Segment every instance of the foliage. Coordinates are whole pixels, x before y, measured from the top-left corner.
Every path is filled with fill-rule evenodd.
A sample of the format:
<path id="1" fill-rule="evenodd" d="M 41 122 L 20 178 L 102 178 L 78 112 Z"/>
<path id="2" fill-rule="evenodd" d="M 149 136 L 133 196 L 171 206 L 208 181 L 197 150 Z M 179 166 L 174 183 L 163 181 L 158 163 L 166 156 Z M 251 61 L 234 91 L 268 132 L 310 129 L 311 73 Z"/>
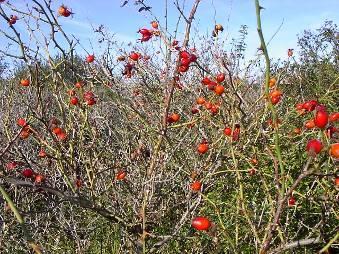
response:
<path id="1" fill-rule="evenodd" d="M 292 250 L 296 253 L 313 253 L 323 248 L 327 250 L 337 238 L 337 203 L 338 187 L 333 182 L 337 174 L 336 168 L 338 160 L 328 153 L 330 145 L 338 142 L 338 132 L 326 136 L 325 130 L 317 128 L 308 129 L 304 127 L 305 121 L 314 118 L 313 112 L 295 110 L 295 104 L 314 99 L 326 106 L 329 113 L 338 111 L 338 33 L 336 24 L 328 22 L 317 31 L 306 31 L 299 39 L 299 56 L 288 56 L 284 62 L 274 62 L 269 66 L 263 66 L 262 59 L 268 52 L 259 52 L 257 58 L 245 63 L 247 27 L 241 26 L 239 38 L 230 42 L 231 48 L 228 52 L 219 37 L 222 30 L 218 28 L 214 38 L 194 37 L 194 49 L 189 36 L 192 23 L 199 10 L 199 0 L 195 1 L 187 18 L 177 4 L 183 23 L 184 38 L 171 38 L 163 28 L 153 29 L 151 39 L 123 47 L 101 26 L 97 29 L 102 55 L 95 54 L 94 63 L 80 55 L 81 43 L 64 32 L 57 20 L 65 17 L 56 14 L 53 2 L 33 0 L 28 10 L 20 10 L 9 3 L 0 6 L 0 15 L 8 22 L 9 13 L 16 13 L 21 16 L 17 23 L 2 31 L 4 35 L 15 36 L 18 46 L 24 50 L 13 57 L 12 52 L 3 52 L 8 62 L 18 61 L 22 64 L 8 77 L 1 78 L 0 141 L 3 145 L 0 151 L 0 185 L 4 190 L 4 208 L 0 214 L 2 222 L 0 245 L 0 253 L 27 253 L 28 248 L 45 253 L 257 253 L 267 253 L 281 253 Z M 37 39 L 28 46 L 20 34 L 16 33 L 16 26 L 26 25 L 29 32 L 47 22 L 53 29 L 52 35 L 42 40 Z M 283 93 L 281 101 L 274 106 L 264 90 L 265 71 L 277 80 L 269 92 L 280 89 Z M 205 216 L 213 223 L 208 231 L 198 231 L 191 226 L 191 220 L 197 216 Z M 314 138 L 322 139 L 324 150 L 316 156 L 305 151 L 308 140 Z M 215 89 L 201 84 L 204 77 L 216 82 L 218 74 L 225 74 L 224 80 L 217 82 L 225 88 L 224 94 L 218 96 Z M 182 60 L 181 53 L 186 50 L 191 59 L 196 54 L 198 61 L 190 61 L 187 72 L 181 72 Z M 17 221 L 7 200 L 11 200 L 26 223 Z M 193 191 L 190 186 L 195 181 L 202 181 L 201 191 Z M 208 144 L 209 150 L 203 154 L 197 151 L 199 144 Z M 33 177 L 25 177 L 22 171 L 28 167 L 34 171 Z M 211 104 L 197 105 L 197 97 L 202 97 Z M 28 126 L 17 126 L 18 118 L 25 118 Z M 20 86 L 21 79 L 29 79 L 30 86 Z M 230 137 L 224 134 L 225 126 L 233 129 Z M 132 60 L 132 53 L 140 53 L 139 61 Z M 289 206 L 288 199 L 295 198 L 297 204 Z M 71 104 L 71 97 L 77 97 L 79 103 Z M 175 113 L 181 118 L 175 122 L 171 117 Z M 143 6 L 143 1 L 137 1 L 137 10 Z M 338 121 L 326 125 L 338 128 Z M 55 46 L 57 53 L 50 52 L 50 45 Z M 47 156 L 40 155 L 42 149 Z"/>

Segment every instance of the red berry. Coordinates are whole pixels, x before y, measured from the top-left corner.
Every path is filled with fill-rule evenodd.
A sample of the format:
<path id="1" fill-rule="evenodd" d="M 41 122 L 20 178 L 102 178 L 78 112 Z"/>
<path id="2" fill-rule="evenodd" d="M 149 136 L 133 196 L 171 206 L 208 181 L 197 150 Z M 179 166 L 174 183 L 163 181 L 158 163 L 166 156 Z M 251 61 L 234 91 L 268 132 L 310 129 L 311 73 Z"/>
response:
<path id="1" fill-rule="evenodd" d="M 198 57 L 194 54 L 191 54 L 189 60 L 190 58 L 190 62 L 196 62 L 197 58 Z"/>
<path id="2" fill-rule="evenodd" d="M 328 113 L 324 110 L 319 110 L 321 111 L 317 111 L 316 114 L 314 121 L 315 125 L 319 128 L 325 128 L 328 122 Z"/>
<path id="3" fill-rule="evenodd" d="M 196 181 L 191 184 L 191 189 L 194 191 L 200 191 L 201 189 L 202 183 L 200 181 Z"/>
<path id="4" fill-rule="evenodd" d="M 28 168 L 27 168 L 22 171 L 22 175 L 27 178 L 31 178 L 33 175 L 34 174 L 32 169 Z"/>
<path id="5" fill-rule="evenodd" d="M 214 115 L 218 113 L 219 111 L 219 107 L 216 105 L 212 105 L 211 110 L 210 108 L 210 112 Z"/>
<path id="6" fill-rule="evenodd" d="M 79 102 L 77 97 L 73 96 L 72 98 L 71 96 L 70 103 L 70 104 L 75 105 L 79 104 L 77 103 Z"/>
<path id="7" fill-rule="evenodd" d="M 77 188 L 81 188 L 82 184 L 82 183 L 81 179 L 77 178 L 75 181 L 75 184 Z"/>
<path id="8" fill-rule="evenodd" d="M 339 184 L 339 176 L 336 176 L 335 179 L 335 186 L 337 186 L 338 188 Z"/>
<path id="9" fill-rule="evenodd" d="M 83 86 L 83 82 L 81 81 L 75 83 L 75 87 L 79 89 Z"/>
<path id="10" fill-rule="evenodd" d="M 248 174 L 252 176 L 255 175 L 256 171 L 256 169 L 255 168 L 251 168 L 252 169 L 249 169 L 248 173 L 250 173 Z"/>
<path id="11" fill-rule="evenodd" d="M 224 130 L 224 134 L 227 136 L 231 136 L 232 134 L 232 129 L 228 127 L 227 126 Z"/>
<path id="12" fill-rule="evenodd" d="M 180 115 L 176 113 L 173 113 L 170 117 L 173 123 L 174 122 L 178 122 L 180 119 Z"/>
<path id="13" fill-rule="evenodd" d="M 312 119 L 308 120 L 305 124 L 305 126 L 307 129 L 311 129 L 315 127 L 314 119 Z"/>
<path id="14" fill-rule="evenodd" d="M 149 29 L 143 28 L 138 31 L 142 36 L 148 36 L 146 37 L 151 36 L 152 36 L 152 33 Z"/>
<path id="15" fill-rule="evenodd" d="M 329 122 L 334 122 L 338 120 L 339 120 L 339 112 L 333 112 L 335 113 L 331 113 L 329 116 Z"/>
<path id="16" fill-rule="evenodd" d="M 298 110 L 302 110 L 303 109 L 303 105 L 304 104 L 300 103 L 296 105 L 296 109 Z"/>
<path id="17" fill-rule="evenodd" d="M 216 85 L 214 83 L 210 83 L 208 86 L 208 90 L 213 91 L 215 90 Z"/>
<path id="18" fill-rule="evenodd" d="M 136 53 L 137 52 L 133 52 L 130 54 L 130 58 L 135 61 L 138 61 L 140 57 L 140 54 Z"/>
<path id="19" fill-rule="evenodd" d="M 17 125 L 21 126 L 22 127 L 26 126 L 27 124 L 26 120 L 22 118 L 19 118 L 17 121 Z"/>
<path id="20" fill-rule="evenodd" d="M 208 218 L 199 216 L 200 217 L 195 217 L 192 221 L 192 227 L 196 229 L 197 230 L 203 231 L 201 230 L 207 230 L 211 227 L 211 223 L 209 219 Z"/>
<path id="21" fill-rule="evenodd" d="M 84 100 L 90 100 L 95 98 L 95 97 L 94 93 L 90 91 L 86 91 L 83 96 Z"/>
<path id="22" fill-rule="evenodd" d="M 185 65 L 180 65 L 178 71 L 181 72 L 187 72 L 189 68 L 189 66 Z"/>
<path id="23" fill-rule="evenodd" d="M 44 149 L 41 149 L 39 152 L 38 157 L 43 158 L 47 156 L 47 154 Z"/>
<path id="24" fill-rule="evenodd" d="M 67 139 L 67 135 L 63 130 L 61 133 L 57 134 L 57 137 L 59 141 L 63 141 Z"/>
<path id="25" fill-rule="evenodd" d="M 94 99 L 91 99 L 87 100 L 87 105 L 91 106 L 95 104 L 96 104 L 96 100 Z"/>
<path id="26" fill-rule="evenodd" d="M 18 165 L 16 162 L 12 161 L 13 162 L 9 162 L 6 164 L 6 168 L 9 170 L 12 170 L 16 168 Z"/>
<path id="27" fill-rule="evenodd" d="M 334 143 L 336 144 L 332 144 L 330 148 L 330 154 L 333 158 L 338 159 L 339 159 L 339 143 Z"/>
<path id="28" fill-rule="evenodd" d="M 8 23 L 11 25 L 15 24 L 18 19 L 19 18 L 15 15 L 11 15 L 9 19 Z"/>
<path id="29" fill-rule="evenodd" d="M 204 98 L 202 97 L 198 97 L 196 101 L 198 103 L 196 104 L 202 105 L 206 102 Z"/>
<path id="30" fill-rule="evenodd" d="M 320 153 L 323 147 L 322 143 L 320 143 L 322 142 L 316 139 L 311 139 L 313 140 L 309 140 L 307 144 L 306 149 L 309 153 L 313 154 L 317 154 Z"/>
<path id="31" fill-rule="evenodd" d="M 219 95 L 219 96 L 223 94 L 225 89 L 222 85 L 216 85 L 214 88 L 214 90 L 215 94 Z"/>
<path id="32" fill-rule="evenodd" d="M 204 105 L 207 110 L 210 110 L 212 107 L 213 106 L 211 102 L 207 101 L 207 103 L 206 101 Z"/>
<path id="33" fill-rule="evenodd" d="M 22 79 L 20 82 L 21 85 L 25 87 L 29 86 L 30 84 L 30 80 L 28 79 Z"/>
<path id="34" fill-rule="evenodd" d="M 186 66 L 188 66 L 190 63 L 190 59 L 184 58 L 183 57 L 180 61 L 181 65 Z"/>
<path id="35" fill-rule="evenodd" d="M 124 180 L 127 174 L 127 172 L 123 170 L 119 171 L 116 175 L 116 179 L 119 180 Z"/>
<path id="36" fill-rule="evenodd" d="M 63 130 L 61 128 L 57 127 L 55 127 L 52 131 L 53 133 L 57 135 L 63 132 Z"/>
<path id="37" fill-rule="evenodd" d="M 154 29 L 158 29 L 158 23 L 155 21 L 153 21 L 152 20 L 151 25 Z"/>
<path id="38" fill-rule="evenodd" d="M 235 128 L 232 134 L 232 141 L 237 141 L 239 140 L 240 132 L 240 126 L 241 125 L 237 124 L 236 123 Z"/>
<path id="39" fill-rule="evenodd" d="M 183 58 L 190 59 L 190 54 L 186 51 L 181 51 L 180 54 L 180 58 Z"/>
<path id="40" fill-rule="evenodd" d="M 275 97 L 271 97 L 271 102 L 274 106 L 275 105 L 280 101 L 281 97 L 279 96 L 273 96 Z"/>
<path id="41" fill-rule="evenodd" d="M 43 175 L 39 174 L 38 173 L 35 177 L 35 183 L 39 183 L 38 184 L 43 182 L 45 179 L 45 177 Z"/>
<path id="42" fill-rule="evenodd" d="M 64 17 L 68 17 L 73 13 L 68 9 L 69 8 L 63 5 L 61 5 L 58 10 L 59 15 Z"/>
<path id="43" fill-rule="evenodd" d="M 199 111 L 199 109 L 194 107 L 194 108 L 191 109 L 191 113 L 193 114 L 197 114 Z"/>
<path id="44" fill-rule="evenodd" d="M 95 57 L 93 54 L 92 55 L 88 55 L 86 58 L 86 62 L 88 63 L 92 63 L 94 61 Z"/>
<path id="45" fill-rule="evenodd" d="M 294 206 L 296 202 L 296 199 L 292 196 L 291 196 L 288 201 L 288 206 Z"/>
<path id="46" fill-rule="evenodd" d="M 210 146 L 206 143 L 202 143 L 198 145 L 198 149 L 197 149 L 200 154 L 204 154 L 208 151 L 209 147 Z"/>
<path id="47" fill-rule="evenodd" d="M 318 104 L 318 102 L 314 100 L 309 100 L 311 101 L 308 101 L 303 104 L 303 109 L 307 110 L 308 111 L 313 111 Z"/>
<path id="48" fill-rule="evenodd" d="M 221 73 L 217 75 L 216 78 L 217 82 L 221 83 L 222 82 L 225 80 L 225 74 L 223 73 Z"/>
<path id="49" fill-rule="evenodd" d="M 208 85 L 212 82 L 211 81 L 208 77 L 204 77 L 202 81 L 201 81 L 204 85 Z"/>

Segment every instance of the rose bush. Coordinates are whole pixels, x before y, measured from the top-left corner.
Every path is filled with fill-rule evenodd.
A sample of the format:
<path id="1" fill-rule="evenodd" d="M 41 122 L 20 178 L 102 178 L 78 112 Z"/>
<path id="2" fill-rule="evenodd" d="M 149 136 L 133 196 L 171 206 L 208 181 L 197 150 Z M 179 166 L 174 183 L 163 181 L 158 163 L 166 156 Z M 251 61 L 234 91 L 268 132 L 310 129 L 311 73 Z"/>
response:
<path id="1" fill-rule="evenodd" d="M 0 137 L 1 145 L 0 188 L 2 197 L 0 249 L 2 253 L 24 253 L 30 248 L 37 253 L 278 253 L 295 248 L 301 252 L 328 251 L 337 238 L 338 152 L 334 150 L 338 141 L 338 89 L 337 44 L 337 26 L 327 22 L 318 32 L 307 32 L 299 39 L 300 57 L 293 56 L 293 52 L 288 49 L 285 60 L 279 62 L 271 61 L 261 33 L 260 8 L 256 1 L 259 33 L 258 42 L 261 47 L 255 60 L 246 63 L 244 58 L 246 26 L 242 26 L 240 39 L 227 51 L 223 48 L 222 25 L 215 25 L 211 39 L 191 33 L 195 17 L 199 12 L 199 0 L 194 1 L 188 15 L 177 5 L 182 21 L 183 36 L 170 36 L 161 23 L 153 19 L 145 22 L 145 28 L 138 30 L 142 37 L 136 44 L 120 46 L 103 25 L 95 30 L 102 53 L 82 51 L 82 43 L 63 30 L 58 20 L 76 16 L 69 7 L 56 5 L 52 2 L 34 0 L 23 10 L 8 2 L 0 5 L 0 14 L 8 28 L 1 28 L 2 36 L 13 42 L 19 51 L 1 51 L 4 61 L 17 68 L 7 67 L 7 73 L 1 78 Z M 30 34 L 30 42 L 16 30 L 18 26 L 25 27 Z M 138 1 L 139 11 L 151 12 L 150 6 Z M 314 121 L 310 128 L 305 127 L 306 121 Z M 15 13 L 16 23 L 9 22 Z"/>

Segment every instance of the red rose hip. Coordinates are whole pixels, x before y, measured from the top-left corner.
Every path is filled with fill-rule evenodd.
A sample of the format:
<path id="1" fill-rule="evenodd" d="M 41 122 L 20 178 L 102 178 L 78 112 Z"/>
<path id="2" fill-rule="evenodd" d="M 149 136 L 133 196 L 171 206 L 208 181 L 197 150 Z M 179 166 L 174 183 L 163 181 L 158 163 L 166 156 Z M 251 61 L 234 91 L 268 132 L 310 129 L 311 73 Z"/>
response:
<path id="1" fill-rule="evenodd" d="M 192 227 L 196 229 L 197 230 L 201 231 L 205 231 L 209 229 L 211 227 L 211 223 L 209 219 L 205 217 L 199 216 L 200 217 L 195 217 L 192 221 Z"/>

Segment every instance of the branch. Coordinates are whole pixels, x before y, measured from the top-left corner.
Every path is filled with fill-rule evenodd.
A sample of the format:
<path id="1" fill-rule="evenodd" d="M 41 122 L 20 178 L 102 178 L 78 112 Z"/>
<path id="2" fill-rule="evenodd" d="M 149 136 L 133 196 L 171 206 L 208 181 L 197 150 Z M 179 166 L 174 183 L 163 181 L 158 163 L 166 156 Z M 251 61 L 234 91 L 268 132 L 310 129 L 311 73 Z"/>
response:
<path id="1" fill-rule="evenodd" d="M 273 234 L 277 228 L 278 226 L 281 215 L 284 210 L 285 207 L 288 199 L 303 179 L 312 174 L 313 170 L 314 169 L 308 169 L 313 159 L 313 157 L 309 157 L 304 167 L 302 172 L 295 181 L 283 197 L 280 196 L 278 203 L 279 204 L 275 212 L 273 222 L 269 229 L 266 240 L 264 242 L 261 249 L 260 254 L 265 254 L 269 248 L 272 240 L 273 238 Z"/>
<path id="2" fill-rule="evenodd" d="M 275 249 L 271 252 L 270 252 L 271 254 L 280 253 L 284 251 L 298 247 L 314 244 L 322 242 L 319 236 L 315 238 L 311 238 L 300 240 L 299 240 L 285 244 Z"/>

